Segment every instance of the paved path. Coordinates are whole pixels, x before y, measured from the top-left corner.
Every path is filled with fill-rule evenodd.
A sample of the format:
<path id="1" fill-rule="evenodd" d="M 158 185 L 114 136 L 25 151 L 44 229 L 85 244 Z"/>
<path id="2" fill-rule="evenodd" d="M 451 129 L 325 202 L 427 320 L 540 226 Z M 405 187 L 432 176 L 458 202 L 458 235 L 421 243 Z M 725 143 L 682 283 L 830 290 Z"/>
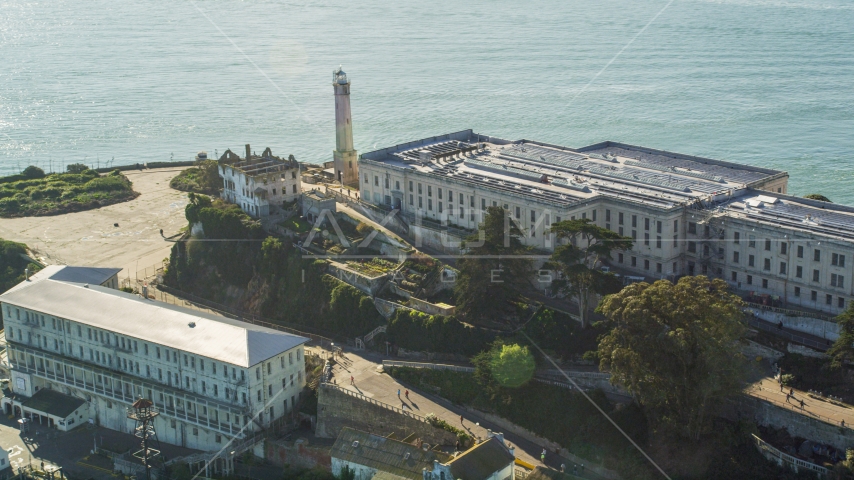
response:
<path id="1" fill-rule="evenodd" d="M 780 389 L 780 385 L 775 378 L 766 377 L 749 386 L 746 391 L 749 395 L 763 399 L 776 405 L 838 426 L 844 420 L 846 427 L 850 429 L 854 424 L 854 407 L 836 402 L 831 403 L 830 399 L 813 397 L 809 393 L 794 389 L 794 399 L 786 400 L 787 396 L 785 392 L 789 392 L 789 388 L 784 387 L 784 393 Z M 800 400 L 804 400 L 804 408 L 800 407 Z"/>
<path id="2" fill-rule="evenodd" d="M 403 385 L 387 374 L 380 373 L 377 367 L 381 365 L 382 357 L 361 351 L 356 352 L 347 350 L 345 354 L 345 363 L 336 365 L 333 369 L 333 377 L 338 385 L 391 405 L 425 416 L 432 413 L 450 424 L 464 429 L 474 436 L 484 439 L 487 437 L 487 428 L 501 432 L 501 428 L 486 421 L 443 399 L 417 391 L 410 386 Z M 543 447 L 511 433 L 504 432 L 506 441 L 515 447 L 516 457 L 536 466 L 543 465 L 540 461 L 540 454 Z M 558 470 L 562 462 L 571 471 L 573 462 L 562 458 L 553 452 L 547 454 L 545 465 Z M 588 471 L 582 478 L 599 478 Z M 350 385 L 350 376 L 355 378 L 355 385 Z M 409 388 L 409 399 L 404 393 Z M 400 398 L 396 395 L 399 389 L 401 393 Z M 464 420 L 460 422 L 461 414 Z"/>
<path id="3" fill-rule="evenodd" d="M 167 237 L 175 234 L 187 224 L 184 214 L 184 208 L 187 202 L 187 194 L 170 188 L 169 180 L 180 172 L 181 168 L 166 168 L 124 172 L 132 182 L 134 190 L 142 194 L 134 200 L 86 211 L 46 217 L 33 217 L 2 219 L 0 223 L 0 238 L 25 243 L 48 263 L 123 268 L 119 278 L 135 277 L 137 270 L 142 271 L 168 257 L 173 244 L 161 237 L 159 232 L 162 228 Z"/>

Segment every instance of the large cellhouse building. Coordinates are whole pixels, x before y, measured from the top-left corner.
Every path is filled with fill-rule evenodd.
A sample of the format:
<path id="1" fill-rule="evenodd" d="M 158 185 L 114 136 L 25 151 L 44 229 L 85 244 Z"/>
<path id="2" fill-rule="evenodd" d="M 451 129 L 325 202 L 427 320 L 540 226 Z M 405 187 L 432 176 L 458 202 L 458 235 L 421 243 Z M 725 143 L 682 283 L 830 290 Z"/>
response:
<path id="1" fill-rule="evenodd" d="M 853 295 L 852 284 L 854 253 L 854 208 L 787 195 L 788 173 L 776 170 L 610 142 L 575 149 L 528 140 L 509 141 L 467 130 L 414 141 L 362 154 L 359 160 L 359 184 L 361 200 L 388 210 L 397 209 L 413 235 L 425 245 L 446 251 L 458 246 L 462 237 L 475 231 L 488 206 L 502 206 L 524 233 L 523 243 L 547 255 L 557 244 L 548 227 L 561 220 L 583 218 L 634 240 L 633 250 L 614 253 L 612 267 L 629 274 L 650 279 L 702 274 L 726 279 L 734 289 L 759 296 L 766 295 L 784 303 L 839 314 Z"/>

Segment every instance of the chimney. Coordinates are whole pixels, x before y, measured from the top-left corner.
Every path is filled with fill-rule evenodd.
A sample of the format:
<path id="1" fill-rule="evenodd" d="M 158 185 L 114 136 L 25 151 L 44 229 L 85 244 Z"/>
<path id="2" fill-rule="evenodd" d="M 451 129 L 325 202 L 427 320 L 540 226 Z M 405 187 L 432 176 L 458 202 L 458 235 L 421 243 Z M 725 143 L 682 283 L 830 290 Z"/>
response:
<path id="1" fill-rule="evenodd" d="M 245 147 L 245 160 L 247 160 L 247 161 L 251 159 L 251 151 L 250 144 L 246 144 Z"/>
<path id="2" fill-rule="evenodd" d="M 29 281 L 30 279 L 30 271 L 28 265 L 25 269 L 25 277 L 26 281 Z"/>

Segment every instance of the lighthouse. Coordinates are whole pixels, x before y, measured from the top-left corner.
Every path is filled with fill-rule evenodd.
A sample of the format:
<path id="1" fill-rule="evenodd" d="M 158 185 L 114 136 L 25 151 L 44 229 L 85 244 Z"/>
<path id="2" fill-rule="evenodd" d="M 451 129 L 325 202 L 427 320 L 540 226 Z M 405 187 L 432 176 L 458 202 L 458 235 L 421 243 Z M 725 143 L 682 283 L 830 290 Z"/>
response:
<path id="1" fill-rule="evenodd" d="M 333 72 L 333 83 L 335 99 L 336 134 L 336 148 L 333 153 L 335 177 L 337 182 L 343 185 L 350 185 L 358 187 L 358 174 L 357 153 L 354 148 L 353 139 L 350 100 L 350 83 L 345 72 L 340 67 Z"/>

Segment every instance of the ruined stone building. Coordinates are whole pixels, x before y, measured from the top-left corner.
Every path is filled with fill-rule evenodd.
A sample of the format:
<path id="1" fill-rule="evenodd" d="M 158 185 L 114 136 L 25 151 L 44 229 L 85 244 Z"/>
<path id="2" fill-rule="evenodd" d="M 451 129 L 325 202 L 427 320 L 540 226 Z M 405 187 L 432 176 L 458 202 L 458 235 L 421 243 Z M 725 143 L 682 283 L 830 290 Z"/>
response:
<path id="1" fill-rule="evenodd" d="M 302 192 L 300 166 L 292 155 L 285 159 L 273 155 L 269 147 L 259 156 L 252 153 L 247 143 L 245 157 L 241 158 L 230 150 L 226 150 L 219 160 L 219 173 L 224 182 L 222 196 L 226 201 L 239 205 L 244 212 L 256 218 L 271 215 L 286 202 L 296 201 Z"/>

